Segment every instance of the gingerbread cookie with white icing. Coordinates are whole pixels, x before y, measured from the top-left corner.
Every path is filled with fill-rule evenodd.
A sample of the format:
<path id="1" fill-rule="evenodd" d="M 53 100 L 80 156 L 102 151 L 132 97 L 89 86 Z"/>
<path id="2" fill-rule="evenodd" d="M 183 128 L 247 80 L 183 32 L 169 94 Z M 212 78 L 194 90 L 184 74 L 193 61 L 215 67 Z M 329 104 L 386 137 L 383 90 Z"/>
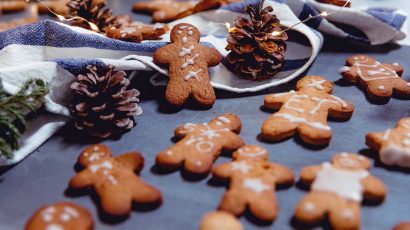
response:
<path id="1" fill-rule="evenodd" d="M 1 1 L 0 2 L 0 12 L 8 13 L 13 12 L 21 11 L 25 10 L 26 6 L 27 6 L 27 2 L 23 0 L 3 0 Z"/>
<path id="2" fill-rule="evenodd" d="M 251 213 L 257 218 L 263 221 L 273 221 L 277 217 L 279 210 L 276 198 L 275 191 L 276 185 L 291 185 L 294 181 L 294 174 L 290 169 L 282 165 L 268 161 L 268 154 L 267 150 L 257 145 L 245 145 L 234 153 L 232 162 L 224 163 L 214 168 L 212 173 L 215 178 L 230 181 L 229 189 L 225 194 L 220 202 L 219 209 L 225 211 L 229 212 L 235 215 L 241 215 L 247 207 Z"/>
<path id="3" fill-rule="evenodd" d="M 166 100 L 171 104 L 175 106 L 181 106 L 187 101 L 190 95 L 198 103 L 202 106 L 208 107 L 213 105 L 216 99 L 215 93 L 209 78 L 208 68 L 219 64 L 221 60 L 221 54 L 215 49 L 204 46 L 199 43 L 200 37 L 200 33 L 196 27 L 190 24 L 182 23 L 175 26 L 171 31 L 171 43 L 156 50 L 153 55 L 153 60 L 155 64 L 168 67 L 169 71 L 169 82 L 166 89 Z"/>
<path id="4" fill-rule="evenodd" d="M 214 211 L 216 212 L 211 212 L 204 215 L 201 221 L 200 225 L 199 230 L 242 230 L 244 229 L 242 225 L 236 217 L 230 213 L 222 211 Z"/>
<path id="5" fill-rule="evenodd" d="M 175 129 L 175 137 L 180 139 L 176 144 L 158 154 L 156 158 L 156 164 L 161 168 L 171 170 L 177 169 L 182 166 L 188 172 L 192 174 L 208 174 L 211 170 L 213 163 L 223 151 L 233 151 L 244 145 L 244 143 L 238 134 L 241 129 L 241 122 L 239 117 L 233 114 L 224 114 L 215 118 L 208 123 L 199 124 L 187 123 Z"/>
<path id="6" fill-rule="evenodd" d="M 297 82 L 296 91 L 293 90 L 286 93 L 279 93 L 266 96 L 264 100 L 264 106 L 269 109 L 280 110 L 271 116 L 264 122 L 261 128 L 262 137 L 267 140 L 280 141 L 285 139 L 294 135 L 297 129 L 302 140 L 307 143 L 315 145 L 324 145 L 330 142 L 332 134 L 331 129 L 327 123 L 327 118 L 330 117 L 341 119 L 347 119 L 351 117 L 354 109 L 352 104 L 343 100 L 338 97 L 331 94 L 333 89 L 333 83 L 325 78 L 318 76 L 306 76 Z"/>
<path id="7" fill-rule="evenodd" d="M 396 165 L 401 167 L 410 168 L 410 117 L 406 117 L 401 119 L 400 120 L 395 128 L 391 129 L 388 129 L 384 132 L 372 133 L 366 134 L 366 143 L 369 147 L 378 151 L 380 155 L 380 161 L 387 165 Z"/>
<path id="8" fill-rule="evenodd" d="M 91 214 L 87 210 L 80 206 L 72 203 L 66 202 L 61 202 L 45 206 L 37 210 L 30 219 L 25 226 L 25 230 L 61 230 L 65 229 L 88 230 L 92 230 L 94 225 Z"/>
<path id="9" fill-rule="evenodd" d="M 351 7 L 351 2 L 347 0 L 317 0 L 318 2 L 328 4 L 344 7 Z"/>
<path id="10" fill-rule="evenodd" d="M 151 25 L 145 24 L 141 22 L 133 22 L 129 24 L 119 28 L 115 27 L 111 27 L 106 29 L 106 35 L 111 38 L 124 41 L 139 43 L 145 40 L 153 40 L 158 39 L 169 29 L 165 24 L 158 23 Z"/>
<path id="11" fill-rule="evenodd" d="M 404 68 L 397 63 L 381 63 L 377 61 L 372 57 L 364 55 L 354 55 L 346 59 L 346 66 L 342 67 L 339 72 L 343 77 L 347 81 L 358 84 L 365 89 L 370 99 L 373 99 L 377 101 L 386 101 L 390 99 L 394 93 L 400 96 L 410 96 L 410 83 L 401 78 Z"/>
<path id="12" fill-rule="evenodd" d="M 363 200 L 378 202 L 382 201 L 386 197 L 387 190 L 383 182 L 369 173 L 370 164 L 370 160 L 366 157 L 351 153 L 341 153 L 335 155 L 332 159 L 332 163 L 327 162 L 320 165 L 310 166 L 306 167 L 301 170 L 301 183 L 310 186 L 310 192 L 298 203 L 295 213 L 295 218 L 300 222 L 307 224 L 315 224 L 320 222 L 327 217 L 331 225 L 335 229 L 360 229 L 360 206 Z"/>
<path id="13" fill-rule="evenodd" d="M 177 19 L 179 14 L 183 12 L 193 8 L 197 2 L 192 1 L 188 1 L 166 0 L 154 0 L 152 1 L 144 1 L 138 2 L 133 5 L 133 11 L 135 12 L 148 13 L 152 13 L 152 22 L 167 22 L 172 21 Z"/>
<path id="14" fill-rule="evenodd" d="M 112 153 L 107 146 L 100 144 L 90 146 L 83 151 L 78 158 L 78 163 L 85 168 L 69 181 L 69 187 L 73 189 L 94 188 L 101 201 L 102 210 L 110 215 L 117 216 L 125 216 L 130 214 L 132 203 L 151 204 L 159 204 L 162 200 L 160 191 L 148 184 L 142 181 L 137 174 L 142 170 L 144 163 L 144 159 L 142 155 L 136 152 L 126 153 L 116 157 L 112 157 Z"/>

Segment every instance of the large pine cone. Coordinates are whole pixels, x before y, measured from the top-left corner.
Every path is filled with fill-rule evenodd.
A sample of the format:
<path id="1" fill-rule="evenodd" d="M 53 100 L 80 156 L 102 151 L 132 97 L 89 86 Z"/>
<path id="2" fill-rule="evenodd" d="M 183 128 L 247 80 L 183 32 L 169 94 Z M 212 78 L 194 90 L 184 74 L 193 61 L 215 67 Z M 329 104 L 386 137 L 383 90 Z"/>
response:
<path id="1" fill-rule="evenodd" d="M 71 88 L 74 92 L 74 96 L 71 105 L 71 114 L 76 120 L 75 125 L 77 129 L 88 131 L 91 135 L 106 138 L 114 134 L 119 134 L 132 128 L 135 124 L 133 115 L 140 115 L 142 111 L 138 104 L 139 91 L 135 89 L 126 90 L 131 82 L 126 77 L 125 71 L 113 71 L 114 66 L 108 66 L 102 71 L 98 71 L 96 66 L 87 66 L 87 73 L 78 75 L 76 81 L 71 84 Z"/>
<path id="2" fill-rule="evenodd" d="M 287 46 L 286 45 L 287 35 L 284 31 L 278 35 L 272 35 L 273 32 L 281 31 L 280 22 L 276 15 L 272 14 L 273 8 L 269 6 L 263 9 L 259 6 L 254 6 L 250 5 L 246 7 L 246 11 L 250 16 L 250 20 L 240 17 L 235 20 L 235 28 L 231 29 L 230 34 L 227 39 L 228 44 L 226 50 L 231 51 L 227 56 L 228 66 L 231 70 L 242 76 L 250 78 L 254 80 L 262 80 L 270 78 L 280 71 L 284 63 L 285 54 Z"/>
<path id="3" fill-rule="evenodd" d="M 104 32 L 105 28 L 113 26 L 116 24 L 116 17 L 113 16 L 111 9 L 106 8 L 106 0 L 71 0 L 67 5 L 69 8 L 69 17 L 75 17 L 77 16 L 83 18 L 88 21 L 95 24 L 99 30 Z M 91 29 L 89 24 L 84 21 L 80 19 L 70 21 L 72 25 L 82 27 L 86 29 Z"/>

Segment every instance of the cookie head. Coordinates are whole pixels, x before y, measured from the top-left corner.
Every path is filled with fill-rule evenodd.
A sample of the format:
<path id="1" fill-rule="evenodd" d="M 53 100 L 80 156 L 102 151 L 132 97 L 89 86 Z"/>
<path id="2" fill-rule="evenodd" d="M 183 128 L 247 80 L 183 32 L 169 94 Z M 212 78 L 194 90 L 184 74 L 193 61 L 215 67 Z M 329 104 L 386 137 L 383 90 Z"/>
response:
<path id="1" fill-rule="evenodd" d="M 296 86 L 298 90 L 305 89 L 310 89 L 314 90 L 323 91 L 327 93 L 331 93 L 333 89 L 333 83 L 330 81 L 320 76 L 308 76 L 304 77 L 297 82 L 297 86 Z"/>
<path id="2" fill-rule="evenodd" d="M 171 31 L 171 42 L 176 43 L 176 42 L 181 43 L 198 43 L 200 39 L 200 33 L 198 29 L 194 26 L 190 24 L 186 23 L 182 23 L 175 25 Z"/>
<path id="3" fill-rule="evenodd" d="M 399 119 L 401 120 L 398 122 L 398 127 L 401 127 L 406 129 L 410 129 L 410 117 L 408 117 L 406 118 Z"/>
<path id="4" fill-rule="evenodd" d="M 245 145 L 233 153 L 233 157 L 235 160 L 238 159 L 242 160 L 243 159 L 258 159 L 267 160 L 268 158 L 268 153 L 266 149 L 258 145 Z"/>
<path id="5" fill-rule="evenodd" d="M 108 158 L 112 156 L 112 152 L 111 151 L 106 145 L 100 144 L 96 144 L 88 147 L 81 153 L 78 159 L 78 163 L 85 167 L 86 167 L 91 164 Z"/>
<path id="6" fill-rule="evenodd" d="M 225 113 L 227 114 L 223 114 L 213 119 L 210 123 L 213 127 L 218 128 L 227 128 L 237 133 L 241 130 L 241 123 L 240 119 L 237 115 L 229 113 Z"/>
<path id="7" fill-rule="evenodd" d="M 357 154 L 351 153 L 340 153 L 333 156 L 332 161 L 333 165 L 339 168 L 353 170 L 363 169 L 367 170 L 369 169 L 371 165 L 370 160 L 366 157 Z"/>
<path id="8" fill-rule="evenodd" d="M 347 64 L 351 66 L 355 64 L 375 64 L 376 62 L 376 60 L 370 56 L 364 55 L 358 54 L 360 55 L 354 55 L 347 58 Z"/>

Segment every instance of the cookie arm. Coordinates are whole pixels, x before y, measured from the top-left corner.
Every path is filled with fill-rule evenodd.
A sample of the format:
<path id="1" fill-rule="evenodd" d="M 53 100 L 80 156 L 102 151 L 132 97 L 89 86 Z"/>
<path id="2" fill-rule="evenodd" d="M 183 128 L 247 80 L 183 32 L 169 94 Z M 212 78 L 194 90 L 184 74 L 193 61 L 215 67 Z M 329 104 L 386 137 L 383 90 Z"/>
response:
<path id="1" fill-rule="evenodd" d="M 331 103 L 329 111 L 329 116 L 334 118 L 345 119 L 349 118 L 351 117 L 354 110 L 354 107 L 352 103 L 348 102 L 345 101 L 338 97 L 333 95 L 329 95 L 327 99 L 330 100 L 334 101 L 336 103 Z"/>
<path id="2" fill-rule="evenodd" d="M 373 176 L 368 176 L 362 180 L 362 182 L 364 194 L 363 194 L 365 199 L 371 201 L 381 201 L 385 198 L 387 191 L 387 189 L 383 182 L 379 179 Z"/>
<path id="3" fill-rule="evenodd" d="M 264 106 L 267 108 L 276 110 L 280 108 L 291 96 L 295 94 L 294 90 L 290 92 L 280 93 L 275 94 L 271 94 L 264 97 Z"/>
<path id="4" fill-rule="evenodd" d="M 229 132 L 220 139 L 224 141 L 223 144 L 223 150 L 228 151 L 232 151 L 236 150 L 245 145 L 245 144 L 241 137 L 237 134 L 233 132 Z"/>
<path id="5" fill-rule="evenodd" d="M 169 66 L 169 65 L 173 58 L 178 58 L 176 57 L 175 56 L 175 52 L 172 52 L 172 50 L 170 46 L 172 46 L 172 44 L 168 44 L 156 50 L 153 55 L 153 62 L 158 65 L 163 66 Z"/>
<path id="6" fill-rule="evenodd" d="M 208 47 L 203 47 L 204 51 L 203 53 L 206 59 L 208 66 L 213 67 L 213 66 L 217 66 L 221 61 L 221 55 L 216 49 Z"/>
<path id="7" fill-rule="evenodd" d="M 273 173 L 276 179 L 275 181 L 277 185 L 290 185 L 294 183 L 294 174 L 292 170 L 282 165 L 274 163 L 269 163 L 270 168 L 273 170 Z"/>
<path id="8" fill-rule="evenodd" d="M 404 72 L 404 68 L 401 65 L 397 64 L 383 63 L 382 65 L 396 72 L 398 76 L 402 76 L 403 72 Z"/>
<path id="9" fill-rule="evenodd" d="M 85 188 L 93 185 L 94 184 L 93 180 L 93 176 L 91 172 L 87 169 L 85 169 L 73 177 L 71 179 L 69 182 L 69 187 L 72 188 L 76 189 Z"/>
<path id="10" fill-rule="evenodd" d="M 231 164 L 233 163 L 229 162 L 227 163 L 223 163 L 217 166 L 212 169 L 212 173 L 213 177 L 218 179 L 221 180 L 228 180 L 233 174 L 233 170 L 230 168 L 232 168 Z"/>
<path id="11" fill-rule="evenodd" d="M 366 136 L 366 145 L 373 149 L 378 150 L 380 150 L 382 145 L 383 137 L 384 134 L 379 132 L 380 133 L 368 133 Z"/>
<path id="12" fill-rule="evenodd" d="M 174 131 L 174 135 L 179 139 L 181 139 L 183 138 L 187 135 L 195 131 L 198 125 L 191 123 L 188 123 L 181 125 L 177 127 Z"/>
<path id="13" fill-rule="evenodd" d="M 321 170 L 322 166 L 310 166 L 302 168 L 300 175 L 300 180 L 303 184 L 308 185 L 312 184 L 315 179 L 317 173 Z"/>
<path id="14" fill-rule="evenodd" d="M 114 159 L 122 165 L 138 173 L 141 171 L 144 166 L 144 160 L 143 156 L 140 153 L 136 152 L 129 152 L 116 157 Z"/>
<path id="15" fill-rule="evenodd" d="M 353 66 L 343 66 L 339 71 L 339 72 L 344 79 L 350 82 L 355 83 L 357 79 L 358 76 L 357 67 Z"/>

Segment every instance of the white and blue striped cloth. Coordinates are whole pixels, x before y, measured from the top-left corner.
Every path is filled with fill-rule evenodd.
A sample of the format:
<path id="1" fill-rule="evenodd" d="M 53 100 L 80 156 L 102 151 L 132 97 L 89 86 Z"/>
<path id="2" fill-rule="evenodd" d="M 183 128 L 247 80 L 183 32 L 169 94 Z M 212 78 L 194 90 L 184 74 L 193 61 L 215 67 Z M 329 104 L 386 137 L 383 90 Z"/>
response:
<path id="1" fill-rule="evenodd" d="M 69 85 L 74 79 L 74 75 L 78 74 L 89 64 L 103 65 L 110 64 L 121 70 L 156 70 L 164 75 L 168 72 L 153 64 L 151 55 L 158 48 L 169 42 L 169 34 L 164 35 L 162 40 L 156 41 L 148 41 L 138 44 L 124 42 L 110 39 L 103 36 L 80 28 L 76 28 L 52 21 L 47 20 L 34 24 L 24 26 L 0 33 L 0 76 L 6 90 L 10 93 L 15 93 L 25 80 L 39 78 L 49 83 L 51 91 L 47 98 L 47 110 L 52 113 L 35 120 L 21 140 L 22 147 L 14 153 L 13 159 L 0 159 L 0 165 L 8 165 L 16 163 L 22 160 L 55 133 L 66 121 L 69 114 L 66 105 L 70 94 Z M 259 82 L 242 79 L 235 76 L 222 64 L 210 70 L 213 87 L 240 93 L 245 92 L 254 92 L 287 82 L 303 73 L 313 62 L 321 49 L 323 41 L 322 33 L 354 40 L 358 40 L 375 45 L 392 42 L 402 39 L 406 36 L 405 28 L 406 14 L 397 10 L 381 8 L 370 8 L 366 10 L 360 10 L 352 8 L 346 8 L 326 19 L 318 18 L 297 26 L 289 33 L 288 50 L 286 54 L 286 62 L 283 70 L 270 80 Z M 259 0 L 251 0 L 229 5 L 217 10 L 196 14 L 172 23 L 188 22 L 198 27 L 202 34 L 201 43 L 217 48 L 225 57 L 226 38 L 228 34 L 225 25 L 226 21 L 232 23 L 237 16 L 245 16 L 243 8 L 249 4 L 259 4 Z M 291 26 L 311 15 L 316 15 L 323 11 L 332 12 L 340 9 L 336 6 L 321 4 L 314 1 L 294 0 L 265 0 L 264 5 L 271 5 L 284 26 Z M 157 83 L 162 81 L 160 77 L 156 77 L 150 82 Z"/>

